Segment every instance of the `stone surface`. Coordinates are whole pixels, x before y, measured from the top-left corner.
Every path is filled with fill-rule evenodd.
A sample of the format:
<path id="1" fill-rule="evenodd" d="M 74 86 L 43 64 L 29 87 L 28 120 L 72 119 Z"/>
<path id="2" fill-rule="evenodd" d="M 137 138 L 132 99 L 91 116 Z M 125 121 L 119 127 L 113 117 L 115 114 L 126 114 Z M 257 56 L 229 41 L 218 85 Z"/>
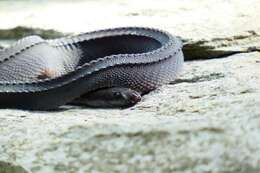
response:
<path id="1" fill-rule="evenodd" d="M 33 28 L 17 26 L 17 27 L 10 29 L 0 29 L 0 39 L 15 39 L 24 37 L 32 35 L 39 35 L 43 38 L 45 39 L 49 39 L 58 38 L 64 36 L 63 34 L 54 30 L 48 29 L 50 30 L 46 30 L 37 28 Z"/>
<path id="2" fill-rule="evenodd" d="M 253 173 L 260 172 L 260 115 L 260 52 L 248 52 L 217 59 L 190 61 L 185 63 L 184 70 L 179 79 L 145 96 L 142 101 L 134 107 L 122 110 L 116 109 L 94 109 L 64 106 L 60 111 L 52 112 L 34 112 L 8 109 L 0 111 L 0 173 L 10 172 L 15 173 L 27 172 L 36 173 L 89 172 L 148 173 L 153 172 L 172 173 Z M 201 0 L 185 1 L 150 1 L 145 5 L 139 5 L 137 0 L 125 2 L 117 0 L 112 1 L 92 1 L 77 1 L 73 4 L 67 1 L 63 4 L 54 0 L 51 6 L 44 0 L 40 6 L 34 1 L 26 1 L 31 8 L 26 7 L 24 1 L 18 2 L 6 1 L 0 1 L 0 28 L 12 27 L 19 25 L 56 29 L 66 32 L 80 32 L 105 27 L 109 27 L 121 25 L 136 25 L 160 27 L 182 36 L 187 42 L 186 48 L 198 52 L 193 54 L 186 49 L 186 55 L 192 57 L 205 53 L 203 57 L 211 58 L 241 51 L 246 52 L 247 47 L 258 46 L 259 23 L 254 20 L 260 16 L 257 11 L 260 7 L 256 0 L 240 1 L 217 0 L 211 1 Z M 15 20 L 8 20 L 4 15 L 17 18 Z M 70 14 L 64 10 L 70 9 Z M 60 20 L 56 17 L 65 17 Z M 8 5 L 5 9 L 2 5 Z"/>
<path id="3" fill-rule="evenodd" d="M 150 172 L 176 172 L 181 173 L 188 172 L 201 173 L 206 172 L 223 173 L 230 172 L 239 173 L 260 171 L 260 148 L 258 144 L 260 140 L 260 91 L 259 87 L 260 83 L 260 53 L 238 54 L 227 58 L 202 61 L 187 62 L 182 76 L 174 84 L 165 86 L 154 92 L 144 97 L 141 103 L 132 108 L 123 110 L 108 109 L 90 109 L 74 107 L 66 107 L 62 110 L 57 112 L 32 112 L 13 110 L 1 110 L 0 119 L 0 160 L 13 162 L 32 172 L 42 173 L 49 172 Z"/>
<path id="4" fill-rule="evenodd" d="M 64 32 L 77 33 L 104 28 L 122 26 L 144 26 L 160 28 L 182 37 L 185 41 L 185 47 L 186 59 L 192 59 L 213 57 L 227 55 L 239 51 L 247 52 L 248 48 L 259 46 L 260 40 L 260 23 L 255 21 L 260 18 L 260 5 L 259 0 L 214 0 L 210 1 L 206 0 L 181 0 L 165 0 L 161 1 L 149 0 L 137 0 L 125 1 L 115 0 L 111 1 L 101 0 L 94 1 L 90 0 L 82 1 L 49 1 L 45 0 L 37 1 L 28 1 L 23 0 L 19 1 L 0 1 L 0 20 L 1 18 L 0 28 L 10 28 L 18 26 L 36 27 L 46 29 L 53 29 Z"/>
<path id="5" fill-rule="evenodd" d="M 11 163 L 0 161 L 0 172 L 3 173 L 27 173 L 27 171 L 20 166 L 14 165 Z"/>

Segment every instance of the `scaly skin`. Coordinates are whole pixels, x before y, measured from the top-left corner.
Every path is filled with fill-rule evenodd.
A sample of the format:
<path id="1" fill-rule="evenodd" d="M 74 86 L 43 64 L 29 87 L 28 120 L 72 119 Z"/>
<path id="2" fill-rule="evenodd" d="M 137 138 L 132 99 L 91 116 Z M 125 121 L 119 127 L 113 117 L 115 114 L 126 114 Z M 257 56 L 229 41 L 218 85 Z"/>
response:
<path id="1" fill-rule="evenodd" d="M 147 93 L 152 90 L 175 79 L 177 74 L 180 70 L 183 63 L 182 44 L 180 40 L 166 32 L 160 31 L 155 29 L 147 28 L 128 27 L 126 28 L 118 28 L 91 32 L 68 38 L 63 38 L 52 40 L 44 40 L 37 36 L 33 36 L 22 39 L 15 45 L 11 47 L 0 51 L 0 107 L 5 108 L 18 108 L 23 109 L 46 110 L 53 109 L 70 102 L 81 96 L 97 92 L 97 96 L 103 93 L 98 91 L 108 89 L 107 92 L 114 92 L 112 88 L 127 88 L 119 91 L 124 93 L 131 89 L 134 95 L 137 91 L 141 95 Z"/>

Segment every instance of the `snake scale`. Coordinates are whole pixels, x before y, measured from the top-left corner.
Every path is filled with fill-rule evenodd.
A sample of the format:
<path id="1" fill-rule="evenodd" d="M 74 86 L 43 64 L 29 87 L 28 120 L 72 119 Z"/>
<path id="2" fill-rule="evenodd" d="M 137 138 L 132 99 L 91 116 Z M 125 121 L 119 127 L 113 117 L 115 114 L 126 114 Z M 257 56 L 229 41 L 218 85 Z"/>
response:
<path id="1" fill-rule="evenodd" d="M 145 94 L 164 84 L 166 84 L 175 79 L 183 64 L 182 42 L 176 37 L 167 32 L 151 28 L 135 27 L 125 27 L 94 31 L 78 35 L 49 40 L 45 40 L 38 36 L 31 36 L 23 38 L 13 45 L 7 48 L 0 50 L 0 108 L 12 108 L 38 110 L 48 110 L 55 109 L 62 105 L 69 103 L 76 104 L 83 104 L 96 107 L 125 107 L 133 105 L 141 100 L 141 95 Z"/>

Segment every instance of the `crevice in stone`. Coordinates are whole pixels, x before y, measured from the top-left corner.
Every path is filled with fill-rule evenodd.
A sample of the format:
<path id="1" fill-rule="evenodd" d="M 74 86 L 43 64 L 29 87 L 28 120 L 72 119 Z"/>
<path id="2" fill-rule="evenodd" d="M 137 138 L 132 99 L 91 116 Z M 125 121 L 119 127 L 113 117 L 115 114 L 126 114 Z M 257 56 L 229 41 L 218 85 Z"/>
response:
<path id="1" fill-rule="evenodd" d="M 202 127 L 198 129 L 186 130 L 179 130 L 178 133 L 181 134 L 187 135 L 197 133 L 207 132 L 217 134 L 221 134 L 225 132 L 224 129 L 217 127 Z"/>
<path id="2" fill-rule="evenodd" d="M 220 50 L 216 50 L 215 47 L 205 45 L 199 41 L 198 42 L 185 44 L 183 48 L 184 58 L 185 56 L 185 61 L 192 60 L 212 59 L 217 58 L 221 58 L 227 56 L 234 55 L 232 54 L 242 53 L 242 51 L 236 51 L 226 50 L 228 51 Z"/>
<path id="3" fill-rule="evenodd" d="M 208 81 L 219 79 L 225 77 L 223 73 L 212 73 L 208 75 L 198 76 L 196 76 L 192 78 L 188 79 L 184 79 L 180 78 L 175 80 L 175 81 L 170 82 L 170 84 L 186 83 L 194 83 Z"/>
<path id="4" fill-rule="evenodd" d="M 128 133 L 120 133 L 104 134 L 99 134 L 95 136 L 95 138 L 102 139 L 110 139 L 124 137 L 130 138 L 134 138 L 138 137 L 146 139 L 150 139 L 150 140 L 154 138 L 158 138 L 159 139 L 164 138 L 170 135 L 169 134 L 167 131 L 163 131 L 157 130 L 159 131 L 155 131 L 145 132 L 141 131 Z"/>
<path id="5" fill-rule="evenodd" d="M 29 173 L 29 172 L 25 170 L 25 169 L 18 165 L 14 165 L 14 164 L 8 162 L 0 161 L 0 173 Z"/>
<path id="6" fill-rule="evenodd" d="M 260 51 L 260 47 L 258 47 L 260 44 L 260 35 L 258 34 L 254 31 L 248 31 L 243 35 L 238 35 L 227 38 L 215 38 L 211 40 L 207 40 L 193 41 L 189 39 L 183 39 L 184 44 L 183 48 L 184 56 L 186 61 L 193 60 L 209 59 L 218 58 L 222 58 L 239 53 L 247 53 L 251 52 Z"/>

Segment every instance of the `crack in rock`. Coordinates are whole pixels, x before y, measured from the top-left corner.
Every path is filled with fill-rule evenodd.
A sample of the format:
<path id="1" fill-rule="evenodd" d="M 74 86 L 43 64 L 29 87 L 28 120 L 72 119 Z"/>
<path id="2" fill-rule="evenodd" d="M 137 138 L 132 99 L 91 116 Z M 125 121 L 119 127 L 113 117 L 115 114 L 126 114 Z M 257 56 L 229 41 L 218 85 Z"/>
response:
<path id="1" fill-rule="evenodd" d="M 153 131 L 147 132 L 139 131 L 137 132 L 121 133 L 102 134 L 99 134 L 95 136 L 95 138 L 100 139 L 109 139 L 111 140 L 115 138 L 125 137 L 130 138 L 141 138 L 147 140 L 145 141 L 150 141 L 155 139 L 158 140 L 159 140 L 166 137 L 170 135 L 169 132 L 165 131 Z"/>
<path id="2" fill-rule="evenodd" d="M 212 73 L 208 75 L 196 76 L 192 77 L 194 78 L 187 79 L 181 78 L 177 79 L 174 81 L 170 82 L 170 84 L 186 83 L 194 83 L 208 81 L 219 79 L 224 77 L 226 76 L 222 73 Z"/>
<path id="3" fill-rule="evenodd" d="M 260 43 L 260 35 L 254 31 L 247 31 L 245 35 L 236 35 L 231 37 L 223 38 L 215 38 L 210 40 L 206 40 L 192 41 L 192 39 L 183 39 L 184 45 L 183 50 L 185 58 L 185 60 L 207 59 L 218 58 L 220 58 L 232 55 L 238 53 L 247 53 L 256 51 L 260 51 L 260 47 L 258 46 Z"/>
<path id="4" fill-rule="evenodd" d="M 220 134 L 225 133 L 225 130 L 223 128 L 217 127 L 200 127 L 202 128 L 194 129 L 182 129 L 178 131 L 177 132 L 177 133 L 186 135 L 187 134 L 197 134 L 202 132 L 206 132 L 206 133 L 208 132 L 216 134 Z"/>

